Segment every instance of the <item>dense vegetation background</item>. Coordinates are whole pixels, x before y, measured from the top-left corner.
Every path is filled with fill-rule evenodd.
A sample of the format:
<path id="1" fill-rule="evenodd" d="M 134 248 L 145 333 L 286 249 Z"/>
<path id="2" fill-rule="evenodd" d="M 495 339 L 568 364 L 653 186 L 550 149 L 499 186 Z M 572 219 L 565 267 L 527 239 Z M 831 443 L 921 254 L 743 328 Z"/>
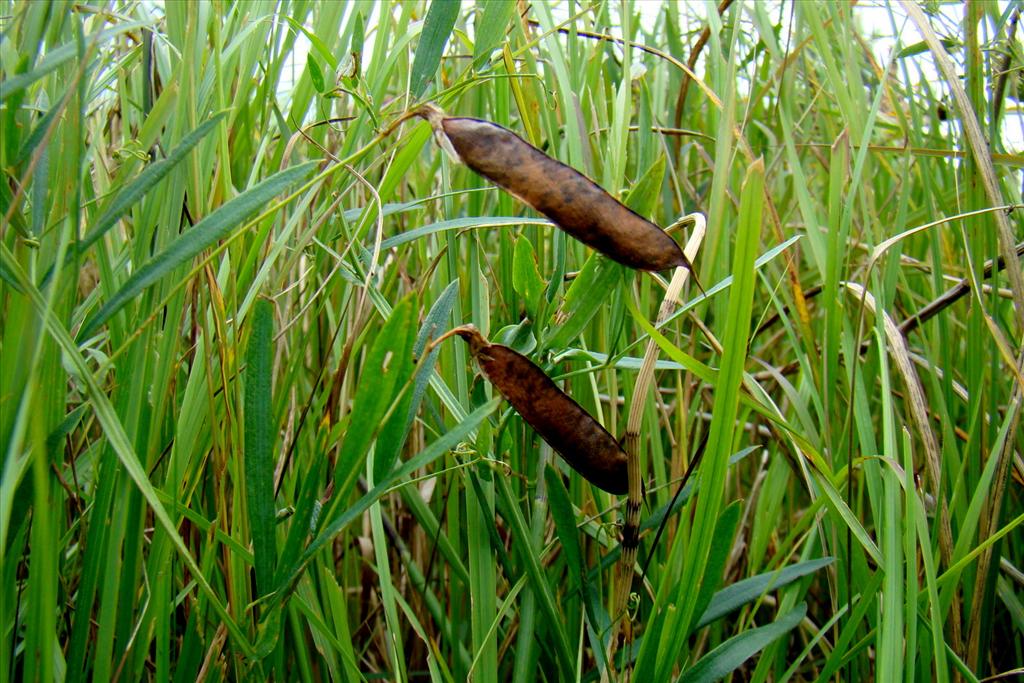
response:
<path id="1" fill-rule="evenodd" d="M 1003 143 L 1021 130 L 1022 61 L 1017 4 L 720 3 L 330 2 L 272 0 L 252 2 L 2 2 L 0 167 L 0 432 L 4 449 L 0 485 L 0 678 L 11 680 L 593 680 L 604 670 L 623 503 L 575 475 L 484 382 L 458 339 L 424 355 L 426 341 L 463 322 L 530 355 L 618 437 L 632 405 L 639 406 L 646 501 L 625 646 L 637 680 L 836 680 L 979 680 L 1024 664 L 1024 473 L 1021 155 Z M 585 173 L 662 226 L 701 211 L 677 239 L 699 242 L 696 266 L 706 297 L 691 285 L 677 316 L 654 330 L 666 277 L 634 273 L 585 248 L 438 150 L 419 118 L 385 131 L 407 109 L 430 99 L 453 114 L 492 119 Z M 653 334 L 660 354 L 653 391 L 635 392 L 641 357 Z M 674 499 L 683 472 L 704 455 L 687 488 Z"/>

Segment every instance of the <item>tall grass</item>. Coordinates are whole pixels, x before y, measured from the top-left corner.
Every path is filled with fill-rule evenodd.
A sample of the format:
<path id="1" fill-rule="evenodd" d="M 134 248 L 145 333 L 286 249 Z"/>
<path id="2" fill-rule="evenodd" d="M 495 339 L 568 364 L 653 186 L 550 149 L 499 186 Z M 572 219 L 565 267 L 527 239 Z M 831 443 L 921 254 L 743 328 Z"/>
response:
<path id="1" fill-rule="evenodd" d="M 329 2 L 259 0 L 242 3 L 2 3 L 0 134 L 0 433 L 4 449 L 0 488 L 0 677 L 9 680 L 591 680 L 631 676 L 636 680 L 978 680 L 1024 667 L 1022 393 L 1024 388 L 1021 151 L 1003 149 L 1007 126 L 1019 126 L 1021 57 L 1016 3 L 972 2 L 962 7 L 825 3 L 697 3 Z M 451 113 L 493 120 L 582 171 L 662 226 L 701 211 L 707 231 L 695 262 L 701 285 L 663 326 L 654 327 L 666 280 L 625 269 L 583 247 L 441 152 L 417 118 L 386 129 L 413 105 L 430 99 Z M 428 342 L 462 322 L 533 357 L 617 436 L 633 404 L 643 407 L 639 447 L 646 497 L 627 613 L 613 601 L 622 502 L 576 476 L 480 378 L 461 342 Z M 887 20 L 897 47 L 881 62 L 861 19 Z M 633 390 L 649 338 L 660 351 L 652 392 Z M 683 475 L 699 456 L 697 471 L 677 496 Z"/>

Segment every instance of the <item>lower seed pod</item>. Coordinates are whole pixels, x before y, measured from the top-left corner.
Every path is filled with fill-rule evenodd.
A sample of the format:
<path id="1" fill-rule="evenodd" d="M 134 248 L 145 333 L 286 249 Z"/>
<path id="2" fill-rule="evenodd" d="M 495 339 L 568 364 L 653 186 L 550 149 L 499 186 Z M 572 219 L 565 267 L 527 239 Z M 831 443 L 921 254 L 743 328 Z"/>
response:
<path id="1" fill-rule="evenodd" d="M 478 119 L 449 117 L 429 104 L 418 112 L 431 123 L 438 143 L 452 156 L 547 217 L 568 234 L 616 261 L 634 269 L 657 271 L 678 267 L 693 268 L 676 242 L 659 227 L 628 208 L 591 180 L 576 170 L 550 157 L 512 132 L 494 123 Z"/>
<path id="2" fill-rule="evenodd" d="M 593 484 L 612 494 L 625 494 L 627 490 L 627 456 L 616 439 L 573 399 L 564 392 L 535 364 L 524 356 L 505 346 L 489 343 L 474 326 L 466 325 L 454 329 L 450 334 L 457 334 L 468 342 L 470 350 L 487 378 L 536 432 L 578 472 Z"/>

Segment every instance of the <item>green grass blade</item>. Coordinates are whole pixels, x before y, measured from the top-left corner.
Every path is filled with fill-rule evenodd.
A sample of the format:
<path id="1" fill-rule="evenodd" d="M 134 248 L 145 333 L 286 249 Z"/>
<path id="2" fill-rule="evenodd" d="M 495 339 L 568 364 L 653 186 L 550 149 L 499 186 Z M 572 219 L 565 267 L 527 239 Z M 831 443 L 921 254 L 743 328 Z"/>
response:
<path id="1" fill-rule="evenodd" d="M 461 0 L 431 0 L 425 20 L 411 70 L 410 91 L 414 98 L 419 98 L 424 92 L 429 81 L 433 78 L 441 61 L 442 54 L 454 27 L 461 7 Z"/>
<path id="2" fill-rule="evenodd" d="M 777 639 L 783 636 L 797 626 L 806 614 L 806 604 L 802 602 L 799 606 L 769 625 L 748 630 L 728 640 L 704 656 L 678 679 L 682 683 L 711 683 L 720 680 L 738 668 L 746 661 Z"/>
<path id="3" fill-rule="evenodd" d="M 410 473 L 431 463 L 471 434 L 497 406 L 499 402 L 496 398 L 472 412 L 456 426 L 417 455 L 398 468 L 350 507 L 325 523 L 320 531 L 295 561 L 283 571 L 279 571 L 278 588 L 275 597 L 276 601 L 284 598 L 283 592 L 299 575 L 305 566 L 319 550 L 323 549 L 331 540 L 381 496 Z"/>
<path id="4" fill-rule="evenodd" d="M 554 332 L 553 337 L 543 345 L 549 348 L 556 349 L 564 348 L 580 335 L 607 299 L 609 291 L 619 286 L 628 271 L 625 267 L 598 253 L 592 253 L 583 268 L 573 281 L 560 304 L 550 327 Z"/>
<path id="5" fill-rule="evenodd" d="M 190 260 L 238 227 L 257 210 L 271 202 L 274 197 L 306 176 L 316 163 L 308 162 L 277 173 L 221 206 L 171 243 L 166 249 L 135 271 L 95 315 L 84 324 L 79 334 L 80 339 L 87 338 L 131 300 L 179 266 Z"/>
<path id="6" fill-rule="evenodd" d="M 420 359 L 429 341 L 437 339 L 445 330 L 456 302 L 459 288 L 459 281 L 452 281 L 440 294 L 425 317 L 413 349 L 413 354 L 416 359 Z M 440 351 L 439 347 L 434 347 L 418 368 L 412 393 L 412 398 L 407 410 L 402 441 L 407 436 L 434 372 Z"/>
<path id="7" fill-rule="evenodd" d="M 377 336 L 367 356 L 362 378 L 354 396 L 351 417 L 335 470 L 335 500 L 343 500 L 360 474 L 362 463 L 373 440 L 381 428 L 381 421 L 411 375 L 415 327 L 416 296 L 410 295 L 396 306 Z M 390 470 L 398 450 L 392 447 L 387 455 L 391 462 L 379 464 L 376 474 L 381 478 Z"/>
<path id="8" fill-rule="evenodd" d="M 481 10 L 477 15 L 475 27 L 475 41 L 473 55 L 473 68 L 480 68 L 488 58 L 490 54 L 501 42 L 505 37 L 508 24 L 515 13 L 516 4 L 515 0 L 488 0 L 482 3 L 478 0 L 477 5 Z"/>
<path id="9" fill-rule="evenodd" d="M 77 253 L 83 253 L 105 234 L 127 211 L 139 201 L 176 167 L 203 138 L 216 128 L 227 114 L 219 113 L 210 118 L 182 138 L 180 143 L 163 159 L 151 163 L 133 180 L 119 192 L 102 215 L 75 246 Z"/>
<path id="10" fill-rule="evenodd" d="M 515 291 L 522 299 L 527 314 L 531 320 L 539 320 L 546 284 L 537 269 L 534 250 L 530 241 L 521 235 L 515 242 L 513 262 L 513 286 Z"/>
<path id="11" fill-rule="evenodd" d="M 252 327 L 246 361 L 245 408 L 245 468 L 246 504 L 253 543 L 257 587 L 261 594 L 266 594 L 272 587 L 277 558 L 275 536 L 275 512 L 273 488 L 275 431 L 272 408 L 272 377 L 273 303 L 261 298 L 254 307 Z"/>
<path id="12" fill-rule="evenodd" d="M 703 493 L 698 500 L 694 520 L 694 547 L 687 557 L 680 585 L 685 592 L 703 580 L 709 551 L 712 544 L 716 520 L 719 514 L 733 432 L 738 411 L 744 364 L 746 360 L 755 277 L 754 267 L 762 221 L 764 166 L 758 160 L 749 169 L 743 187 L 732 273 L 734 280 L 730 294 L 724 339 L 726 344 L 716 390 L 708 450 L 700 468 Z M 667 630 L 670 635 L 670 653 L 682 652 L 682 641 L 691 631 L 694 603 L 683 599 L 678 602 L 683 606 L 677 618 L 669 622 Z M 662 658 L 658 669 L 660 678 L 670 669 L 675 657 Z"/>
<path id="13" fill-rule="evenodd" d="M 817 571 L 833 563 L 835 558 L 828 557 L 820 559 L 802 562 L 784 567 L 776 571 L 760 574 L 737 582 L 715 593 L 705 612 L 695 625 L 697 629 L 719 619 L 742 606 L 758 599 L 770 591 L 780 589 L 801 578 Z"/>
<path id="14" fill-rule="evenodd" d="M 570 590 L 574 592 L 579 589 L 586 578 L 585 566 L 579 540 L 579 534 L 569 495 L 562 480 L 561 476 L 553 466 L 549 465 L 545 470 L 544 474 L 546 481 L 551 513 L 559 539 L 561 543 L 570 577 Z"/>
<path id="15" fill-rule="evenodd" d="M 461 231 L 470 229 L 496 227 L 508 227 L 530 225 L 552 226 L 550 220 L 537 218 L 499 217 L 488 216 L 451 219 L 424 225 L 383 240 L 380 245 L 382 250 L 388 249 L 432 235 L 450 231 Z"/>
<path id="16" fill-rule="evenodd" d="M 237 624 L 229 614 L 182 540 L 174 523 L 161 503 L 136 454 L 111 403 L 93 376 L 91 370 L 64 326 L 46 308 L 42 297 L 15 261 L 6 246 L 0 245 L 0 256 L 25 290 L 40 313 L 45 314 L 45 322 L 50 333 L 87 387 L 89 398 L 110 444 L 130 477 L 151 508 L 156 519 L 170 537 L 180 555 L 194 575 L 196 581 L 242 652 L 251 653 L 251 646 Z"/>
<path id="17" fill-rule="evenodd" d="M 691 592 L 696 603 L 694 614 L 705 614 L 723 579 L 724 570 L 732 548 L 737 526 L 740 520 L 742 509 L 738 502 L 734 502 L 722 510 L 718 519 L 709 553 L 707 566 L 699 590 Z"/>

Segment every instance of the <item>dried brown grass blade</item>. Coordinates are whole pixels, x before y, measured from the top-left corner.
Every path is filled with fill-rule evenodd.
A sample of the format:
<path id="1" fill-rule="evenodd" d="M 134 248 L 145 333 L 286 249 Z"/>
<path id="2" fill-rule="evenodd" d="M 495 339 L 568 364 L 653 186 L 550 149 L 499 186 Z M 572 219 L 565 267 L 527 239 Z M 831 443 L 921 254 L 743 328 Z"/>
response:
<path id="1" fill-rule="evenodd" d="M 939 540 L 940 552 L 944 565 L 948 567 L 951 562 L 953 546 L 952 532 L 947 505 L 941 493 L 941 451 L 930 421 L 927 399 L 911 358 L 905 339 L 896 324 L 886 312 L 878 309 L 874 296 L 858 283 L 846 282 L 845 287 L 860 299 L 863 305 L 877 316 L 881 316 L 890 354 L 906 386 L 908 408 L 924 446 L 925 466 L 932 495 L 936 501 L 939 518 Z M 959 647 L 961 631 L 959 608 L 955 606 L 950 610 L 950 622 L 954 643 Z"/>
<path id="2" fill-rule="evenodd" d="M 617 648 L 620 628 L 624 627 L 627 641 L 632 636 L 626 608 L 631 588 L 638 545 L 639 518 L 642 501 L 642 478 L 639 454 L 639 434 L 644 406 L 653 381 L 655 365 L 659 354 L 657 343 L 651 338 L 648 343 L 636 383 L 627 423 L 624 444 L 628 459 L 629 490 L 623 524 L 622 552 L 616 570 L 611 618 L 612 622 L 607 659 L 610 668 Z M 690 273 L 686 268 L 676 268 L 663 298 L 657 320 L 659 324 L 667 319 L 681 302 L 680 295 Z M 679 223 L 692 222 L 694 226 L 684 251 L 689 261 L 693 262 L 706 234 L 706 220 L 702 214 L 692 214 L 683 218 Z M 601 681 L 608 681 L 609 671 L 605 671 Z"/>

